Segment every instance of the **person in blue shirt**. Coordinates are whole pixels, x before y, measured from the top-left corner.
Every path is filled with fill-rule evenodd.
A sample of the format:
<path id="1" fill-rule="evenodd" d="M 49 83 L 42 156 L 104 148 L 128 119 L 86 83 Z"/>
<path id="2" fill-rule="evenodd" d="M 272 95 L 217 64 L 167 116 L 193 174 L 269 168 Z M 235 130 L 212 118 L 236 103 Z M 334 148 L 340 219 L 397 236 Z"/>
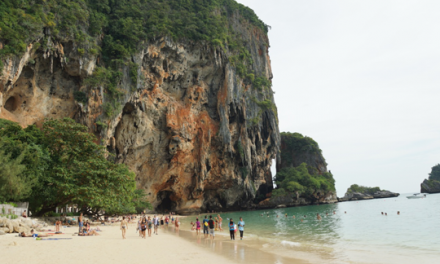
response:
<path id="1" fill-rule="evenodd" d="M 244 229 L 245 223 L 242 218 L 243 217 L 240 217 L 240 221 L 238 223 L 238 228 L 240 232 L 240 240 L 244 239 L 243 238 Z"/>
<path id="2" fill-rule="evenodd" d="M 231 240 L 235 240 L 235 226 L 232 218 L 231 217 L 229 225 L 230 235 Z"/>

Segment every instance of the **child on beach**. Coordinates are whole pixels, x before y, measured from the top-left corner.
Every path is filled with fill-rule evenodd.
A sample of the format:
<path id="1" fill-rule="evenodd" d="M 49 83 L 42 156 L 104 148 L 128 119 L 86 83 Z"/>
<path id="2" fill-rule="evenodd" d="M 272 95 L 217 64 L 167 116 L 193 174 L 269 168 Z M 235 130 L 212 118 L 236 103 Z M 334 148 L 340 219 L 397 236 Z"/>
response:
<path id="1" fill-rule="evenodd" d="M 201 224 L 198 218 L 196 218 L 196 233 L 198 236 L 201 228 Z"/>
<path id="2" fill-rule="evenodd" d="M 232 218 L 231 217 L 229 225 L 230 235 L 231 240 L 235 240 L 235 225 Z"/>

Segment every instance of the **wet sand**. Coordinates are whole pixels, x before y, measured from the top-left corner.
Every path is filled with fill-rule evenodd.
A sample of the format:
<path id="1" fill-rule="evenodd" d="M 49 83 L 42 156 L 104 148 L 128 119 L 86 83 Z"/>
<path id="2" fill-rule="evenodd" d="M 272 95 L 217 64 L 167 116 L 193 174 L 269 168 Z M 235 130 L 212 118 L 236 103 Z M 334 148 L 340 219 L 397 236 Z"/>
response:
<path id="1" fill-rule="evenodd" d="M 110 226 L 99 226 L 102 231 L 99 236 L 87 237 L 79 237 L 73 234 L 77 231 L 77 227 L 63 228 L 64 235 L 55 235 L 49 238 L 60 238 L 60 240 L 37 240 L 29 238 L 16 237 L 17 233 L 0 236 L 1 263 L 63 263 L 67 264 L 72 263 L 128 263 L 139 261 L 149 261 L 153 260 L 157 263 L 184 263 L 199 264 L 250 263 L 288 263 L 301 264 L 310 262 L 282 258 L 250 247 L 238 240 L 232 243 L 226 235 L 217 235 L 215 240 L 205 239 L 201 236 L 196 237 L 194 232 L 181 230 L 177 233 L 173 227 L 159 229 L 159 235 L 153 235 L 144 239 L 140 238 L 135 232 L 136 228 L 134 224 L 129 224 L 126 241 L 122 239 L 121 232 L 118 225 Z"/>

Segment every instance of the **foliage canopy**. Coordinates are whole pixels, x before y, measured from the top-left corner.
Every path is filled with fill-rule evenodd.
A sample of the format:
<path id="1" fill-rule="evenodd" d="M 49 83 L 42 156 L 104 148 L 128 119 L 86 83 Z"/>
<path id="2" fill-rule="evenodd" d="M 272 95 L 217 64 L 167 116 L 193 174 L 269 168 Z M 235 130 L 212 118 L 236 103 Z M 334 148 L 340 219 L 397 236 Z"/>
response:
<path id="1" fill-rule="evenodd" d="M 0 172 L 0 183 L 6 183 L 7 188 L 0 187 L 0 200 L 24 200 L 29 199 L 31 210 L 37 214 L 42 214 L 52 211 L 57 207 L 61 207 L 67 204 L 76 204 L 88 212 L 95 212 L 100 209 L 113 214 L 134 212 L 142 206 L 149 207 L 143 192 L 135 189 L 135 175 L 125 165 L 112 163 L 108 160 L 104 147 L 95 143 L 98 139 L 92 134 L 88 133 L 88 128 L 68 118 L 60 120 L 45 120 L 42 131 L 33 126 L 23 129 L 15 123 L 0 119 L 0 144 L 1 148 L 0 155 L 1 166 L 9 166 Z"/>
<path id="2" fill-rule="evenodd" d="M 275 196 L 281 196 L 287 193 L 296 193 L 299 195 L 311 195 L 316 192 L 319 191 L 327 192 L 331 191 L 335 191 L 335 182 L 331 173 L 315 174 L 311 174 L 310 171 L 312 171 L 306 163 L 302 163 L 299 167 L 287 167 L 280 170 L 276 175 L 274 179 L 277 185 L 277 189 L 274 193 Z"/>
<path id="3" fill-rule="evenodd" d="M 347 193 L 350 194 L 355 192 L 359 193 L 368 194 L 372 195 L 377 192 L 382 191 L 379 187 L 368 187 L 355 184 L 353 184 L 347 189 Z"/>
<path id="4" fill-rule="evenodd" d="M 440 181 L 440 164 L 436 164 L 438 165 L 433 166 L 430 174 L 429 175 L 429 180 L 435 180 Z"/>

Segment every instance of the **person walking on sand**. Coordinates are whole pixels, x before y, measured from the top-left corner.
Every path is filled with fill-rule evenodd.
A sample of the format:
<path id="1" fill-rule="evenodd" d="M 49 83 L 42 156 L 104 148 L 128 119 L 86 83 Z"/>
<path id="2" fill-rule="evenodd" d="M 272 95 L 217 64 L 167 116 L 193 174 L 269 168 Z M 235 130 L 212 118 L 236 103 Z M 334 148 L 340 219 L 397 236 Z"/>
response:
<path id="1" fill-rule="evenodd" d="M 152 224 L 153 226 L 153 221 L 152 221 L 150 216 L 148 216 L 147 224 L 148 232 L 148 236 L 151 237 L 152 231 L 152 227 L 153 229 Z"/>
<path id="2" fill-rule="evenodd" d="M 141 226 L 142 238 L 146 239 L 146 235 L 147 225 L 146 220 L 147 219 L 143 218 L 141 224 Z"/>
<path id="3" fill-rule="evenodd" d="M 120 226 L 121 231 L 122 229 L 122 235 L 123 239 L 126 239 L 126 233 L 128 229 L 128 224 L 126 220 L 125 219 L 125 215 L 122 220 Z"/>
<path id="4" fill-rule="evenodd" d="M 235 240 L 235 225 L 232 218 L 231 217 L 229 225 L 230 235 L 231 240 Z"/>
<path id="5" fill-rule="evenodd" d="M 77 233 L 81 233 L 83 228 L 83 213 L 80 213 L 80 216 L 78 218 L 79 232 Z"/>
<path id="6" fill-rule="evenodd" d="M 240 217 L 240 221 L 238 223 L 238 227 L 240 234 L 240 240 L 244 239 L 243 238 L 243 236 L 244 230 L 245 222 L 244 222 L 242 217 Z"/>
<path id="7" fill-rule="evenodd" d="M 196 218 L 196 233 L 198 237 L 201 228 L 201 224 L 198 218 Z"/>
<path id="8" fill-rule="evenodd" d="M 210 218 L 208 222 L 209 229 L 209 233 L 211 237 L 211 239 L 214 239 L 215 237 L 215 223 L 213 219 L 212 220 L 212 216 L 208 217 Z"/>
<path id="9" fill-rule="evenodd" d="M 179 232 L 177 231 L 179 231 L 179 227 L 180 223 L 177 217 L 176 216 L 175 223 L 175 231 Z"/>
<path id="10" fill-rule="evenodd" d="M 203 231 L 205 239 L 208 237 L 209 233 L 208 229 L 208 225 L 209 219 L 208 221 L 206 214 L 205 217 L 203 220 Z"/>
<path id="11" fill-rule="evenodd" d="M 157 236 L 158 234 L 159 219 L 158 216 L 155 215 L 153 219 L 154 228 L 154 232 Z"/>
<path id="12" fill-rule="evenodd" d="M 219 214 L 217 215 L 218 219 L 218 223 L 219 231 L 223 231 L 222 228 L 222 222 L 223 220 Z"/>

